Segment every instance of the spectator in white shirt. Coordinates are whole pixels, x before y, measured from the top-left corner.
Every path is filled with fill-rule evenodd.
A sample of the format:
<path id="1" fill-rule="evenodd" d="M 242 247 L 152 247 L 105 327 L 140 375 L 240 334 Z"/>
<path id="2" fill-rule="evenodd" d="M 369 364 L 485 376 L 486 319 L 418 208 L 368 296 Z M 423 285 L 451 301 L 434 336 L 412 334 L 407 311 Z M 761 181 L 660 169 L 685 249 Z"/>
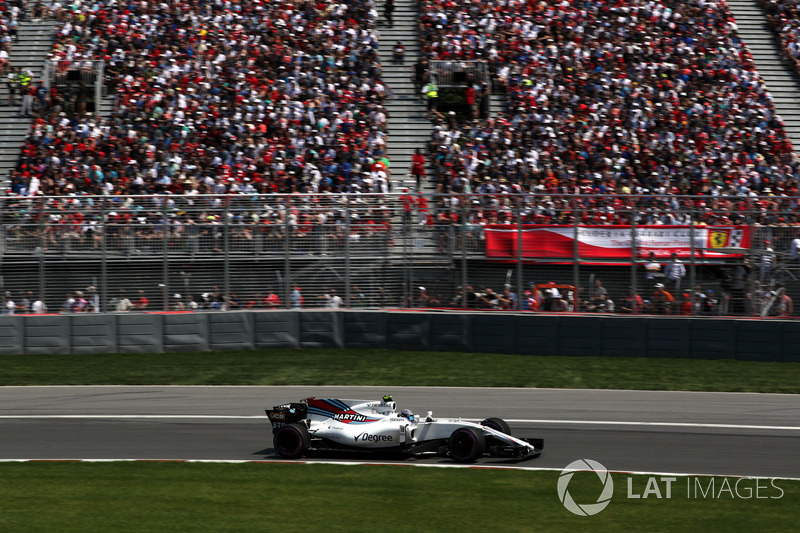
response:
<path id="1" fill-rule="evenodd" d="M 670 262 L 665 266 L 664 271 L 667 278 L 671 283 L 673 288 L 677 289 L 680 285 L 680 281 L 686 274 L 686 269 L 684 264 L 677 258 L 677 254 L 673 252 L 670 258 Z"/>

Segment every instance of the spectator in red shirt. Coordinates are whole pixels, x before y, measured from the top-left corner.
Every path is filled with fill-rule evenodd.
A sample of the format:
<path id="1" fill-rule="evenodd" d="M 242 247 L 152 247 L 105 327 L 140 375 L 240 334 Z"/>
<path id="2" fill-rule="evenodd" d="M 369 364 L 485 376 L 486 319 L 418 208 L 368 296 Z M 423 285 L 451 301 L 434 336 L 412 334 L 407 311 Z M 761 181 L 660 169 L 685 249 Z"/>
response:
<path id="1" fill-rule="evenodd" d="M 421 180 L 426 176 L 426 172 L 425 168 L 426 164 L 426 158 L 422 153 L 420 148 L 417 148 L 412 158 L 412 167 L 411 172 L 415 179 L 417 192 L 421 191 Z"/>
<path id="2" fill-rule="evenodd" d="M 475 118 L 475 90 L 473 86 L 469 85 L 466 89 L 464 94 L 466 103 L 468 107 L 468 116 L 471 120 Z"/>
<path id="3" fill-rule="evenodd" d="M 146 311 L 150 301 L 146 298 L 144 290 L 138 291 L 139 296 L 137 300 L 133 303 L 133 310 L 140 311 Z"/>
<path id="4" fill-rule="evenodd" d="M 264 300 L 266 308 L 271 309 L 275 309 L 279 308 L 281 304 L 280 299 L 274 291 L 270 290 L 268 296 Z"/>
<path id="5" fill-rule="evenodd" d="M 690 294 L 684 293 L 682 296 L 682 300 L 680 304 L 680 308 L 679 313 L 681 315 L 693 315 L 692 303 Z"/>

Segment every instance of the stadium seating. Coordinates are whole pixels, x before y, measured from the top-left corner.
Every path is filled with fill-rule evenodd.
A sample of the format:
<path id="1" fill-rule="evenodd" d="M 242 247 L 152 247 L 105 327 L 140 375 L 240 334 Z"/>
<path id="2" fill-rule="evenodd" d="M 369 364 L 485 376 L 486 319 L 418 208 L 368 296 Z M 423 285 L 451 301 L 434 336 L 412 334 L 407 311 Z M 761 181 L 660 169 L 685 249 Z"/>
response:
<path id="1" fill-rule="evenodd" d="M 360 2 L 306 1 L 191 4 L 175 0 L 161 2 L 143 2 L 122 6 L 104 2 L 78 3 L 58 14 L 60 22 L 51 57 L 79 63 L 86 59 L 103 59 L 106 63 L 106 85 L 117 95 L 112 115 L 97 120 L 88 114 L 89 87 L 66 94 L 55 90 L 36 106 L 37 117 L 22 151 L 19 169 L 12 177 L 11 193 L 20 195 L 131 194 L 272 193 L 358 191 L 387 191 L 390 172 L 374 166 L 385 153 L 386 135 L 379 126 L 385 118 L 381 105 L 388 91 L 381 81 L 374 21 L 377 12 Z"/>
<path id="2" fill-rule="evenodd" d="M 737 37 L 732 18 L 724 4 L 699 0 L 638 3 L 623 1 L 588 3 L 571 1 L 551 2 L 433 0 L 424 4 L 420 25 L 422 44 L 430 59 L 453 60 L 481 59 L 490 63 L 496 87 L 507 92 L 508 112 L 481 122 L 440 115 L 431 143 L 432 160 L 440 192 L 460 191 L 488 193 L 539 192 L 552 196 L 534 203 L 543 212 L 559 202 L 557 195 L 580 193 L 603 195 L 639 194 L 641 199 L 617 201 L 618 206 L 664 207 L 671 220 L 681 221 L 682 208 L 714 211 L 708 222 L 735 221 L 740 204 L 753 195 L 797 195 L 798 170 L 794 155 L 749 53 Z M 652 194 L 667 196 L 681 194 L 704 195 L 714 198 L 684 206 L 666 199 L 654 200 Z M 603 225 L 622 221 L 618 213 L 599 212 L 589 220 Z M 614 207 L 614 201 L 600 200 L 602 206 Z M 553 219 L 536 215 L 530 221 Z"/>

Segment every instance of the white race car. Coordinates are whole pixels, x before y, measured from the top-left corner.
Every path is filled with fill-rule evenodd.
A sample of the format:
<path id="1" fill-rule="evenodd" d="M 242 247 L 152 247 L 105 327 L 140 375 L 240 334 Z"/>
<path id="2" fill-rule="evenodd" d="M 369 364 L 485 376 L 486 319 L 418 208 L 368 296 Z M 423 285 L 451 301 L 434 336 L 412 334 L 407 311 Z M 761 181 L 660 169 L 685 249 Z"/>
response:
<path id="1" fill-rule="evenodd" d="M 379 401 L 326 399 L 308 398 L 296 403 L 281 404 L 266 412 L 273 428 L 273 442 L 275 451 L 283 458 L 292 459 L 299 458 L 310 450 L 344 450 L 398 452 L 411 455 L 431 453 L 448 456 L 455 461 L 466 463 L 473 462 L 487 453 L 492 456 L 521 460 L 539 457 L 543 447 L 543 439 L 523 439 L 511 436 L 508 424 L 500 418 L 489 418 L 478 423 L 457 419 L 434 419 L 430 411 L 422 418 L 406 409 L 399 412 L 392 396 L 385 396 Z"/>

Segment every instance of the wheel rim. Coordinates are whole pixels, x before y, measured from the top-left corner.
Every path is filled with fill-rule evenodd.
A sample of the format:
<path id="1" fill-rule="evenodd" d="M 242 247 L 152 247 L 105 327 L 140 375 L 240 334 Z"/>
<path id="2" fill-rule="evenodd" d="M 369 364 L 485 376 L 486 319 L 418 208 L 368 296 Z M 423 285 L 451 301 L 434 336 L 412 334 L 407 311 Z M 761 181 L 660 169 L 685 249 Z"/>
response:
<path id="1" fill-rule="evenodd" d="M 473 451 L 476 445 L 475 437 L 470 432 L 461 431 L 453 437 L 451 453 L 457 458 L 468 458 Z"/>
<path id="2" fill-rule="evenodd" d="M 276 450 L 280 453 L 287 455 L 292 455 L 297 454 L 300 450 L 302 439 L 301 439 L 298 431 L 294 428 L 287 428 L 280 432 L 276 439 Z"/>

